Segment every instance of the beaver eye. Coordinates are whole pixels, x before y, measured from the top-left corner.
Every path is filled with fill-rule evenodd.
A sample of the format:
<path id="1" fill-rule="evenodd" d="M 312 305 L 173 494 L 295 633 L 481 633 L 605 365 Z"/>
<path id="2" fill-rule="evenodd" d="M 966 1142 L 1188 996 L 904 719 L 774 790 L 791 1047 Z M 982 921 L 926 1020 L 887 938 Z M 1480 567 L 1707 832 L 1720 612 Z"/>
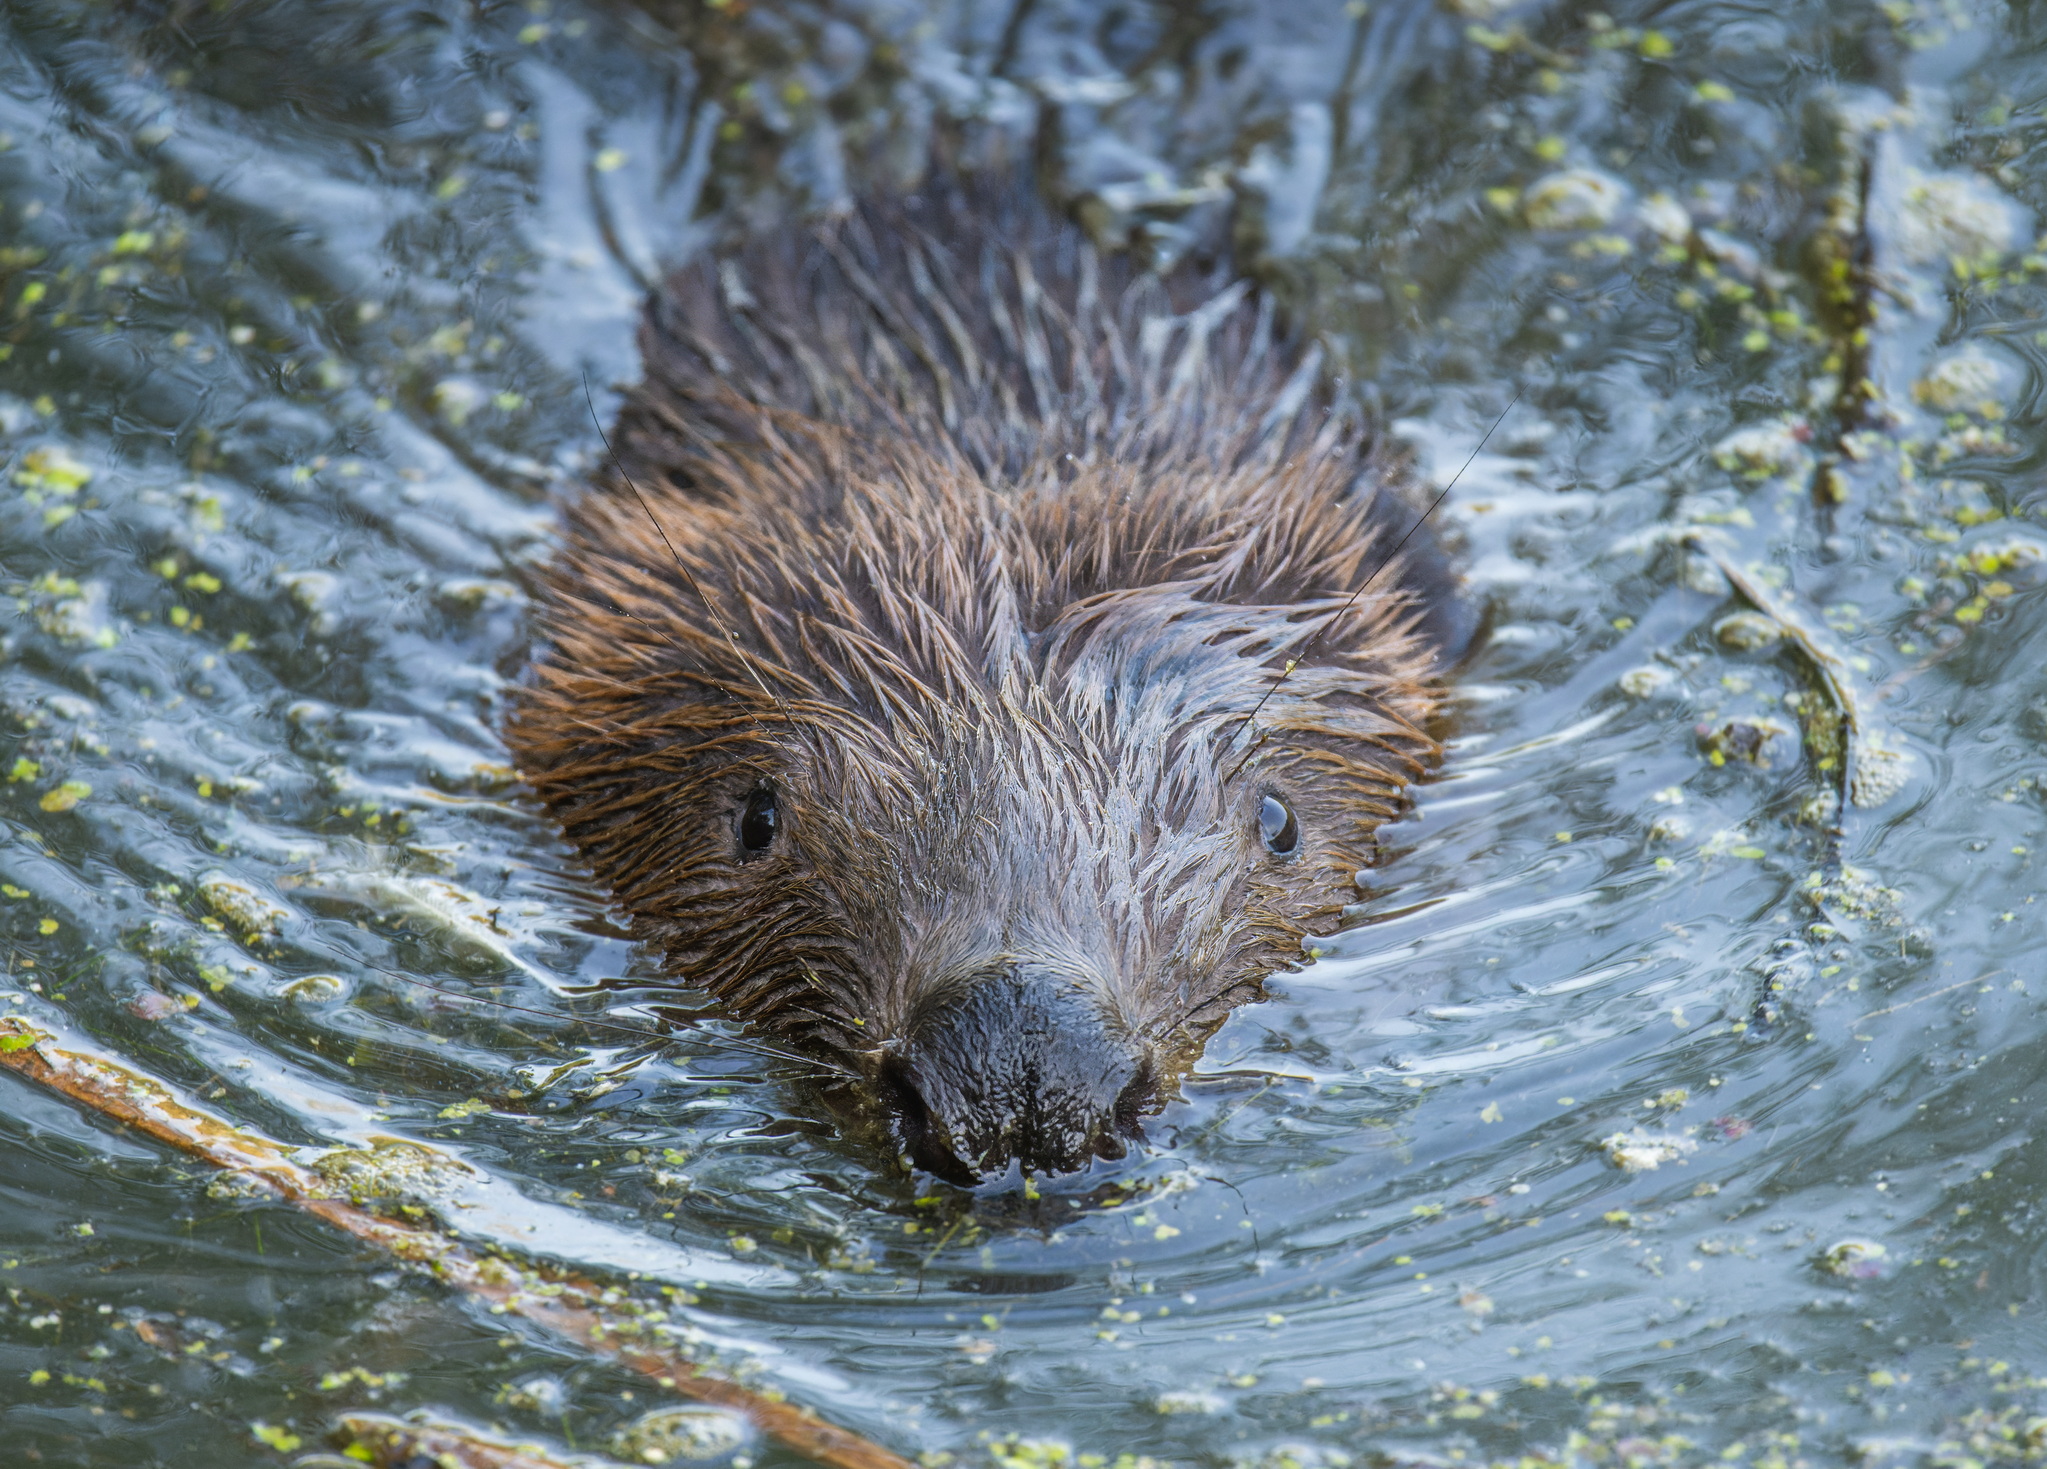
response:
<path id="1" fill-rule="evenodd" d="M 764 854 L 773 842 L 778 826 L 778 814 L 775 794 L 771 788 L 761 786 L 752 792 L 738 824 L 738 834 L 744 854 L 750 858 Z"/>
<path id="2" fill-rule="evenodd" d="M 1296 818 L 1288 806 L 1275 797 L 1269 795 L 1262 799 L 1259 814 L 1259 827 L 1265 846 L 1272 855 L 1279 857 L 1292 856 L 1300 845 L 1300 831 Z"/>

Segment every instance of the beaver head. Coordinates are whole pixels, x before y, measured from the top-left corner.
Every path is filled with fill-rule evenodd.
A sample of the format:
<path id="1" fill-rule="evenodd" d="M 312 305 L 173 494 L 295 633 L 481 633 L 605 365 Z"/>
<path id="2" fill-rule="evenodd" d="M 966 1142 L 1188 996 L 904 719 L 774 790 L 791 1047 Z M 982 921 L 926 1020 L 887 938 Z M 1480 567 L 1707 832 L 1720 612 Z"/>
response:
<path id="1" fill-rule="evenodd" d="M 1427 734 L 1433 653 L 1406 563 L 1370 582 L 1386 554 L 1373 478 L 1353 437 L 1300 392 L 1300 359 L 1276 348 L 1240 287 L 1194 312 L 1117 312 L 1086 256 L 1083 287 L 1031 314 L 1028 253 L 968 290 L 958 245 L 863 216 L 820 237 L 759 294 L 731 268 L 684 277 L 657 306 L 647 340 L 650 375 L 620 420 L 621 481 L 580 501 L 543 583 L 550 647 L 521 696 L 509 733 L 523 770 L 675 975 L 715 995 L 731 1013 L 857 1071 L 913 1164 L 963 1182 L 1009 1168 L 1055 1172 L 1116 1155 L 1214 1026 L 1339 914 L 1380 824 L 1437 751 Z"/>

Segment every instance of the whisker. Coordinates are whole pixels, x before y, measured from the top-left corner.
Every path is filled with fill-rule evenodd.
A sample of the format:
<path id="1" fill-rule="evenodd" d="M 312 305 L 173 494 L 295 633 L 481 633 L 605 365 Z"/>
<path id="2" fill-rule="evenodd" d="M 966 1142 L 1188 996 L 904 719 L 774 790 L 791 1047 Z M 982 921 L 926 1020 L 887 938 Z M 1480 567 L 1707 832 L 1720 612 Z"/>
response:
<path id="1" fill-rule="evenodd" d="M 1518 390 L 1453 477 L 1334 615 L 1325 620 L 1303 643 L 1298 653 L 1287 661 L 1280 674 L 1265 691 L 1240 725 L 1240 729 L 1253 723 L 1282 684 L 1301 664 L 1327 630 L 1339 623 L 1420 528 L 1441 505 L 1522 396 Z M 1255 740 L 1232 772 L 1233 777 L 1258 747 Z"/>
<path id="2" fill-rule="evenodd" d="M 1189 1071 L 1180 1078 L 1181 1085 L 1198 1085 L 1245 1079 L 1315 1082 L 1320 1078 L 1310 1073 L 1279 1071 L 1252 1067 L 1234 1066 L 1228 1069 L 1213 1071 Z"/>

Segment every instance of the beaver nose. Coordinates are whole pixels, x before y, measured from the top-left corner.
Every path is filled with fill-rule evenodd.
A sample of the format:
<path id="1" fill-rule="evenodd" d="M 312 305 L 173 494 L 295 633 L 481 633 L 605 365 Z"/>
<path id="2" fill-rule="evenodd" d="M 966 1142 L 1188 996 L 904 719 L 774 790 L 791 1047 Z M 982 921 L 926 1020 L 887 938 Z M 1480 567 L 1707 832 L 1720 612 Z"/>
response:
<path id="1" fill-rule="evenodd" d="M 1133 1135 L 1151 1072 L 1142 1046 L 1107 1016 L 1083 980 L 1052 967 L 1029 963 L 1006 963 L 979 974 L 947 1004 L 922 1018 L 884 1072 L 905 1149 L 916 1166 L 951 1181 L 970 1184 L 1004 1170 L 1014 1158 L 1028 1171 L 1058 1173 L 1075 1170 L 1093 1156 L 1120 1157 L 1125 1150 L 1119 1134 Z"/>

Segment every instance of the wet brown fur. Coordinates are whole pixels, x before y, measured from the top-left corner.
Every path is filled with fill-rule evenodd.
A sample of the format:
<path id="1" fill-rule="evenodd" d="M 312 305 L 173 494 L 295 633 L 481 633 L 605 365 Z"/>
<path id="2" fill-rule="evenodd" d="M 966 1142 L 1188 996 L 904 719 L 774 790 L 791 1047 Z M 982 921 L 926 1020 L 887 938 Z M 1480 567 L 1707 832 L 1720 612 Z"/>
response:
<path id="1" fill-rule="evenodd" d="M 1245 284 L 1182 273 L 1165 283 L 1097 253 L 1017 192 L 939 187 L 680 273 L 651 308 L 643 334 L 646 369 L 612 436 L 631 488 L 611 469 L 568 511 L 563 545 L 543 576 L 544 650 L 508 727 L 520 768 L 673 974 L 769 1032 L 872 1075 L 883 1059 L 1000 957 L 1025 956 L 1071 978 L 1146 1059 L 1153 1090 L 1310 935 L 1334 927 L 1381 825 L 1440 752 L 1425 730 L 1438 703 L 1422 560 L 1397 560 L 1354 600 L 1413 513 L 1390 497 L 1354 420 L 1330 409 L 1316 355 L 1277 329 L 1269 305 Z M 766 857 L 742 861 L 734 823 L 761 782 L 776 789 L 784 826 Z M 1297 857 L 1276 861 L 1261 845 L 1256 814 L 1267 793 L 1291 805 L 1306 838 Z"/>

